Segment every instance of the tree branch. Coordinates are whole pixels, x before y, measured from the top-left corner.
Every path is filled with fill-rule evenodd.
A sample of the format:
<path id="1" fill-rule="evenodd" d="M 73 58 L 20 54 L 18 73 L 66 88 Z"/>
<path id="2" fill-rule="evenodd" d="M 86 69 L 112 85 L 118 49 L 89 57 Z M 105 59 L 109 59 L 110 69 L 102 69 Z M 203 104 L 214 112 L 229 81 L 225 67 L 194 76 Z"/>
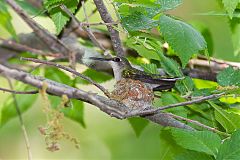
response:
<path id="1" fill-rule="evenodd" d="M 115 30 L 113 26 L 108 25 L 107 27 L 111 38 L 111 41 L 113 45 L 114 50 L 118 56 L 124 56 L 124 52 L 122 44 L 120 39 L 119 32 L 116 30 Z M 106 23 L 114 23 L 114 22 L 110 14 L 109 14 L 107 9 L 102 0 L 93 0 L 103 21 Z"/>
<path id="2" fill-rule="evenodd" d="M 4 92 L 7 92 L 15 94 L 37 94 L 38 92 L 38 90 L 32 91 L 17 91 L 3 88 L 0 87 L 0 90 Z"/>
<path id="3" fill-rule="evenodd" d="M 73 99 L 77 99 L 91 104 L 97 107 L 102 111 L 106 113 L 111 116 L 121 119 L 128 118 L 127 116 L 126 118 L 127 113 L 131 112 L 131 109 L 127 107 L 127 106 L 120 102 L 100 96 L 94 93 L 86 92 L 82 90 L 78 89 L 62 84 L 53 81 L 48 79 L 43 78 L 38 76 L 34 76 L 25 72 L 14 69 L 9 68 L 1 64 L 0 65 L 0 74 L 12 78 L 40 89 L 43 87 L 44 83 L 48 83 L 47 93 L 52 95 L 59 96 L 65 95 L 69 97 L 67 98 Z M 164 113 L 158 112 L 159 113 L 143 117 L 153 122 L 164 126 L 169 126 L 188 129 L 193 130 L 191 127 L 181 122 L 176 120 L 168 115 Z"/>
<path id="4" fill-rule="evenodd" d="M 154 114 L 160 111 L 167 109 L 174 108 L 176 107 L 189 105 L 203 102 L 207 100 L 214 99 L 218 98 L 224 95 L 225 94 L 227 93 L 223 92 L 222 93 L 216 94 L 214 94 L 200 98 L 189 101 L 177 103 L 164 106 L 154 109 L 150 109 L 142 111 L 133 112 L 127 115 L 127 117 L 136 116 L 141 116 Z"/>
<path id="5" fill-rule="evenodd" d="M 220 131 L 215 128 L 210 127 L 199 122 L 191 119 L 186 118 L 176 115 L 175 115 L 171 113 L 167 113 L 168 115 L 176 119 L 182 120 L 196 125 L 211 131 L 220 134 L 218 135 L 222 135 L 228 137 L 230 136 L 230 134 L 223 132 Z"/>
<path id="6" fill-rule="evenodd" d="M 109 92 L 102 86 L 92 80 L 91 78 L 87 77 L 80 73 L 69 67 L 63 66 L 59 64 L 52 62 L 41 60 L 40 59 L 28 58 L 21 57 L 20 59 L 23 60 L 29 61 L 37 63 L 45 64 L 50 66 L 54 66 L 54 67 L 62 69 L 71 73 L 89 82 L 95 86 L 102 91 L 105 95 L 109 97 Z"/>

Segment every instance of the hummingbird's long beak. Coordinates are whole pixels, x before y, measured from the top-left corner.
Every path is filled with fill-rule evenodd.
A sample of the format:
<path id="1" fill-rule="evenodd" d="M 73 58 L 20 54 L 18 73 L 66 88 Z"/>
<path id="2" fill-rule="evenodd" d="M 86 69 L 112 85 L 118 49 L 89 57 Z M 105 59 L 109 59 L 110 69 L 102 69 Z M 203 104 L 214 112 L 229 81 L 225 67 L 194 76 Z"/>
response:
<path id="1" fill-rule="evenodd" d="M 89 59 L 100 61 L 112 61 L 112 58 L 105 58 L 93 57 L 89 57 Z"/>

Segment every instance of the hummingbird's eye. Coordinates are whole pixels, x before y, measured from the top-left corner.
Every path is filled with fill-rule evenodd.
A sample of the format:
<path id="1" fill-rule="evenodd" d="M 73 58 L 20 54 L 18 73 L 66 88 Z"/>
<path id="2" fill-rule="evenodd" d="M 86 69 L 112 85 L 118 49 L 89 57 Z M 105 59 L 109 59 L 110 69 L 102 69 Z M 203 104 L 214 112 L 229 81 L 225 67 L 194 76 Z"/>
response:
<path id="1" fill-rule="evenodd" d="M 122 60 L 120 58 L 116 57 L 114 59 L 115 62 L 120 62 Z"/>

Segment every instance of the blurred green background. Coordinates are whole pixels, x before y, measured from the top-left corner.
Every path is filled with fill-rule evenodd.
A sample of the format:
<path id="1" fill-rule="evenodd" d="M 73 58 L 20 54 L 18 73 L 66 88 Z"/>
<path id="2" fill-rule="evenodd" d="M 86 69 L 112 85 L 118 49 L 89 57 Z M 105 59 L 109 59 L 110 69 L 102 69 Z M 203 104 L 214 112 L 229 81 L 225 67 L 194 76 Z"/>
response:
<path id="1" fill-rule="evenodd" d="M 23 114 L 24 121 L 28 132 L 32 151 L 34 159 L 102 159 L 106 160 L 111 159 L 155 159 L 166 160 L 171 159 L 171 155 L 179 151 L 176 144 L 168 140 L 169 135 L 162 131 L 162 127 L 159 126 L 152 123 L 145 129 L 140 137 L 136 137 L 134 132 L 127 120 L 118 120 L 107 115 L 97 109 L 93 106 L 86 104 L 85 107 L 85 116 L 86 128 L 81 127 L 79 124 L 68 119 L 64 119 L 65 130 L 80 141 L 80 149 L 76 149 L 73 144 L 68 141 L 61 141 L 61 150 L 53 153 L 46 150 L 44 139 L 40 134 L 37 126 L 45 124 L 46 119 L 42 110 L 42 102 L 40 98 L 38 100 L 30 110 Z M 211 34 L 213 39 L 213 56 L 221 59 L 235 61 L 240 61 L 240 56 L 233 56 L 233 50 L 230 30 L 227 16 L 199 15 L 199 13 L 206 13 L 210 11 L 216 11 L 223 12 L 219 4 L 216 0 L 204 0 L 198 1 L 184 0 L 182 5 L 175 10 L 170 12 L 172 14 L 183 19 L 187 22 L 201 23 L 209 28 Z M 24 141 L 23 135 L 21 131 L 18 119 L 14 118 L 0 129 L 0 159 L 26 159 L 27 157 L 26 147 Z M 11 11 L 13 18 L 13 24 L 18 34 L 19 33 L 27 33 L 31 31 L 27 25 L 13 12 Z M 52 32 L 54 32 L 54 26 L 51 20 L 40 17 L 36 17 L 35 20 Z M 0 92 L 0 103 L 1 105 L 10 94 Z M 5 31 L 0 28 L 0 36 L 8 39 L 9 35 Z M 86 85 L 81 87 L 81 89 L 95 91 L 97 92 L 97 89 Z M 112 88 L 114 82 L 113 80 L 102 84 L 108 88 Z M 4 87 L 8 87 L 5 79 L 0 78 L 0 84 Z M 93 16 L 90 21 L 100 21 L 99 17 Z M 93 4 L 89 3 L 88 11 L 90 12 Z M 81 13 L 79 13 L 78 17 L 81 17 Z"/>

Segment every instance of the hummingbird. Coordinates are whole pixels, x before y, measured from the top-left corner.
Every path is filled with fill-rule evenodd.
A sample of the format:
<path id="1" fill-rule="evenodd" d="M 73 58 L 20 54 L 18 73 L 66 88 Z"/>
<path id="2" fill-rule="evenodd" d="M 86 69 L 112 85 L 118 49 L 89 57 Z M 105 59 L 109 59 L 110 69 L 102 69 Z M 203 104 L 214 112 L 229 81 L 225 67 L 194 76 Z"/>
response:
<path id="1" fill-rule="evenodd" d="M 133 67 L 132 66 L 128 60 L 124 57 L 121 57 L 117 56 L 115 57 L 109 58 L 89 57 L 90 59 L 95 60 L 109 62 L 113 70 L 116 81 L 118 81 L 122 79 L 123 78 L 127 78 L 135 80 L 138 80 L 144 83 L 151 85 L 153 91 L 159 91 L 168 90 L 174 87 L 175 84 L 177 80 L 181 80 L 183 79 L 182 77 L 178 78 L 168 78 L 161 75 L 147 73 L 143 71 Z"/>
<path id="2" fill-rule="evenodd" d="M 167 78 L 160 75 L 154 74 L 150 74 L 140 70 L 133 67 L 132 66 L 128 60 L 124 57 L 120 57 L 116 56 L 118 57 L 107 58 L 89 57 L 90 59 L 95 60 L 107 62 L 109 62 L 113 69 L 114 75 L 115 78 L 117 82 L 114 86 L 114 90 L 111 92 L 110 97 L 123 103 L 127 106 L 132 110 L 143 110 L 149 108 L 151 108 L 152 102 L 153 104 L 154 95 L 153 91 L 159 91 L 168 90 L 174 87 L 176 81 L 181 79 L 183 78 Z"/>

